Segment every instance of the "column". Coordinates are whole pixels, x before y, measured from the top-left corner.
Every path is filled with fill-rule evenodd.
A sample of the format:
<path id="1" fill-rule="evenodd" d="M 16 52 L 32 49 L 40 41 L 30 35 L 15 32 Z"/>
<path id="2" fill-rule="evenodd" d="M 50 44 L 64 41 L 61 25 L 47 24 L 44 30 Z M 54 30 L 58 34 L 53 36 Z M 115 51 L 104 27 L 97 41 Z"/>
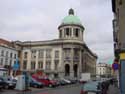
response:
<path id="1" fill-rule="evenodd" d="M 31 70 L 31 50 L 26 51 L 28 52 L 27 59 L 27 70 Z"/>
<path id="2" fill-rule="evenodd" d="M 74 34 L 73 31 L 74 33 L 73 29 L 75 28 L 72 28 L 72 30 L 71 35 L 73 39 L 74 36 Z"/>
<path id="3" fill-rule="evenodd" d="M 39 52 L 40 51 L 36 50 L 36 57 L 35 64 L 36 62 L 35 66 L 35 70 L 39 69 L 38 68 L 38 56 Z"/>
<path id="4" fill-rule="evenodd" d="M 70 64 L 71 62 L 70 67 L 70 77 L 74 77 L 74 71 L 73 66 L 74 62 L 73 64 L 74 54 L 74 49 L 72 48 L 70 49 L 71 53 L 71 60 Z"/>
<path id="5" fill-rule="evenodd" d="M 64 29 L 60 29 L 62 30 L 62 38 L 64 38 Z"/>
<path id="6" fill-rule="evenodd" d="M 82 60 L 82 50 L 80 48 L 79 54 L 80 58 L 79 58 L 78 71 L 78 78 L 82 77 L 81 76 L 82 68 L 81 69 L 82 65 L 81 63 L 83 63 Z"/>
<path id="7" fill-rule="evenodd" d="M 63 47 L 61 46 L 60 52 L 60 56 L 59 59 L 60 57 L 59 62 L 59 69 L 61 73 L 59 73 L 59 77 L 64 77 L 65 70 L 64 65 L 63 52 Z"/>
<path id="8" fill-rule="evenodd" d="M 66 32 L 64 28 L 63 31 L 64 37 L 62 38 L 66 38 Z"/>
<path id="9" fill-rule="evenodd" d="M 83 33 L 81 28 L 80 31 L 80 40 L 83 40 Z"/>
<path id="10" fill-rule="evenodd" d="M 46 50 L 44 51 L 43 62 L 43 68 L 45 71 L 46 67 Z"/>
<path id="11" fill-rule="evenodd" d="M 54 58 L 55 54 L 54 55 L 55 51 L 56 50 L 52 50 L 51 53 L 51 70 L 54 70 L 54 66 L 55 66 L 54 62 Z"/>

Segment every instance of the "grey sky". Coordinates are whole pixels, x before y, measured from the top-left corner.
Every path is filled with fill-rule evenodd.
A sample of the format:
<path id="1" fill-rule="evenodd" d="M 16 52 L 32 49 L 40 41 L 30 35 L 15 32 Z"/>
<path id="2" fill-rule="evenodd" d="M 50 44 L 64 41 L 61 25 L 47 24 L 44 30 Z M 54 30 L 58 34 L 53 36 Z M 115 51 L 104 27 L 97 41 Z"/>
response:
<path id="1" fill-rule="evenodd" d="M 0 37 L 5 39 L 12 40 L 19 40 L 23 41 L 32 40 L 47 40 L 54 39 L 58 38 L 58 29 L 57 29 L 61 22 L 63 18 L 67 15 L 68 15 L 68 9 L 72 7 L 75 11 L 75 14 L 80 18 L 85 29 L 84 35 L 85 41 L 89 48 L 99 56 L 99 61 L 103 62 L 107 62 L 111 58 L 113 58 L 113 45 L 112 22 L 113 16 L 111 6 L 111 0 L 0 0 Z"/>

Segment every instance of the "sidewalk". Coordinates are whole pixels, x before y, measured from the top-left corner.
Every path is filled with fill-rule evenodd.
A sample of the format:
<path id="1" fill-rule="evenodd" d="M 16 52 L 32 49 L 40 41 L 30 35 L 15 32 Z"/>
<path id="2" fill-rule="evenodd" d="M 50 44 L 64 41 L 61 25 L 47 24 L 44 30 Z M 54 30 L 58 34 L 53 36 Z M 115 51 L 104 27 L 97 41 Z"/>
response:
<path id="1" fill-rule="evenodd" d="M 112 85 L 110 86 L 109 87 L 109 88 L 107 92 L 107 94 L 120 94 L 120 92 L 119 88 Z"/>

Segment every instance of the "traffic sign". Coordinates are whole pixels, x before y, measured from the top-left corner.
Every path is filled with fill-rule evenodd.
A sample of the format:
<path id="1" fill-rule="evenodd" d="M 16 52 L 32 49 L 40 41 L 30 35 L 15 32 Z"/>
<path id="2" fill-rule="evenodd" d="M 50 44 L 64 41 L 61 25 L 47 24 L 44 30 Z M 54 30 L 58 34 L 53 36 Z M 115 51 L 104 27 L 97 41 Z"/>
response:
<path id="1" fill-rule="evenodd" d="M 114 70 L 118 70 L 119 68 L 119 64 L 117 63 L 113 63 L 112 66 L 113 71 Z"/>
<path id="2" fill-rule="evenodd" d="M 13 70 L 15 70 L 15 71 L 19 69 L 19 66 L 18 59 L 16 59 L 16 62 L 13 66 Z"/>

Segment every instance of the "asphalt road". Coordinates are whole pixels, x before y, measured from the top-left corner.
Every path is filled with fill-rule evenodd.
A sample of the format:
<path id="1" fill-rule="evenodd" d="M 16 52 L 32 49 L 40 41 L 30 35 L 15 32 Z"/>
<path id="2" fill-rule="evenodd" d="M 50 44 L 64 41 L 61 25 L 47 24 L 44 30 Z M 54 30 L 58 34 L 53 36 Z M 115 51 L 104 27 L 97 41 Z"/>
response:
<path id="1" fill-rule="evenodd" d="M 76 85 L 63 86 L 54 88 L 46 88 L 38 89 L 32 88 L 31 90 L 33 91 L 29 92 L 27 92 L 23 93 L 25 92 L 20 92 L 12 90 L 5 90 L 1 92 L 0 90 L 0 94 L 80 94 L 80 91 L 81 85 L 76 84 Z"/>

